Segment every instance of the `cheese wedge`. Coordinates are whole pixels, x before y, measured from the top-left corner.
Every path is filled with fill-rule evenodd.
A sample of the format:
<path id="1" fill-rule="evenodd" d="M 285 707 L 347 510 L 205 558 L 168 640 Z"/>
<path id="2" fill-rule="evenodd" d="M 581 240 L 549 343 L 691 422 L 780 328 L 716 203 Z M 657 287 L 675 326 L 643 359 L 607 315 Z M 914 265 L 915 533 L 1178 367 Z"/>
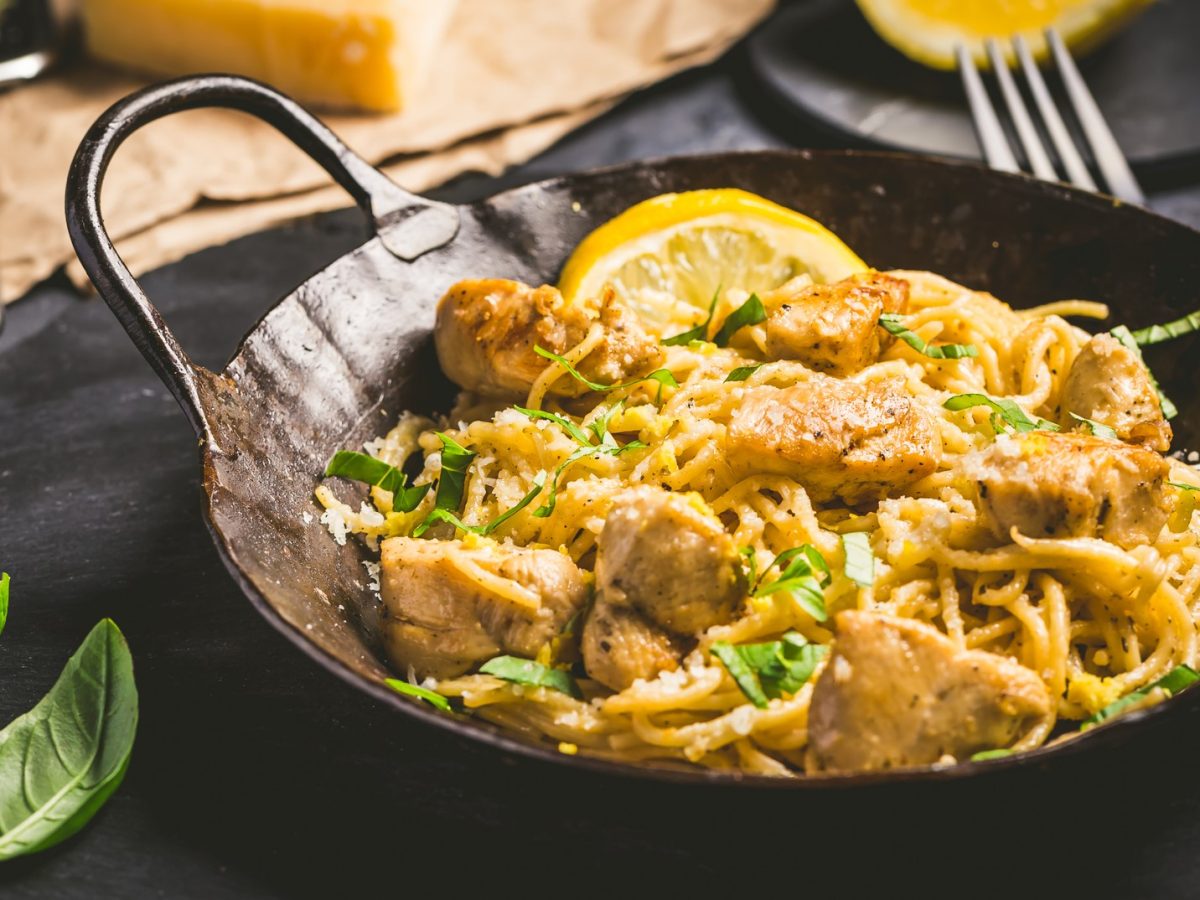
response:
<path id="1" fill-rule="evenodd" d="M 139 71 L 159 75 L 178 75 L 202 72 L 228 72 L 260 79 L 301 100 L 321 106 L 379 111 L 397 111 L 418 91 L 443 35 L 457 0 L 82 0 L 81 7 L 88 49 L 95 58 Z"/>

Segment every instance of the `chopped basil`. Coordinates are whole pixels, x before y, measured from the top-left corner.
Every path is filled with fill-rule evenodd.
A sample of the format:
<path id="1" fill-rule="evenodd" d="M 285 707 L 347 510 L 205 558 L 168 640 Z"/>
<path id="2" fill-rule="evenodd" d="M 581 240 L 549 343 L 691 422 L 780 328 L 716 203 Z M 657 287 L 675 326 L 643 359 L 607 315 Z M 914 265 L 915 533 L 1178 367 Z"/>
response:
<path id="1" fill-rule="evenodd" d="M 559 425 L 575 440 L 583 446 L 590 446 L 591 442 L 586 433 L 569 419 L 563 416 L 540 410 L 533 410 L 514 405 L 516 411 L 532 419 L 538 419 L 552 422 Z"/>
<path id="2" fill-rule="evenodd" d="M 1182 491 L 1175 509 L 1168 522 L 1168 526 L 1171 532 L 1178 534 L 1188 530 L 1196 507 L 1197 498 L 1200 488 L 1187 484 L 1169 481 L 1165 483 Z"/>
<path id="3" fill-rule="evenodd" d="M 743 327 L 759 324 L 767 318 L 765 308 L 756 293 L 752 295 L 726 318 L 713 340 L 717 346 L 726 347 L 735 333 Z"/>
<path id="4" fill-rule="evenodd" d="M 401 694 L 418 698 L 427 702 L 431 705 L 440 710 L 448 712 L 452 711 L 449 701 L 442 695 L 432 690 L 399 679 L 389 678 L 384 681 L 389 687 Z"/>
<path id="5" fill-rule="evenodd" d="M 1161 688 L 1170 696 L 1178 693 L 1200 680 L 1200 673 L 1186 665 L 1178 665 L 1164 676 L 1151 684 L 1130 693 L 1108 705 L 1082 723 L 1079 730 L 1085 730 L 1117 715 L 1146 698 L 1155 689 Z"/>
<path id="6" fill-rule="evenodd" d="M 709 305 L 707 316 L 703 322 L 685 332 L 663 339 L 661 343 L 668 346 L 675 346 L 688 345 L 695 341 L 706 341 L 708 330 L 711 324 L 722 288 L 718 286 Z"/>
<path id="7" fill-rule="evenodd" d="M 432 487 L 432 483 L 406 488 L 407 476 L 397 468 L 377 458 L 354 451 L 337 451 L 329 461 L 324 473 L 325 477 L 335 476 L 363 482 L 380 488 L 393 494 L 393 507 L 404 512 L 410 512 L 418 506 Z"/>
<path id="8" fill-rule="evenodd" d="M 731 371 L 724 380 L 726 383 L 733 382 L 741 382 L 746 380 L 766 364 L 756 364 L 754 365 L 738 367 Z"/>
<path id="9" fill-rule="evenodd" d="M 1036 430 L 1059 431 L 1059 425 L 1040 418 L 1031 418 L 1011 399 L 994 399 L 980 393 L 968 393 L 953 396 L 946 400 L 943 405 L 947 410 L 958 411 L 979 406 L 985 406 L 992 409 L 991 422 L 994 431 L 998 433 L 1002 430 L 1001 421 L 1020 434 Z"/>
<path id="10" fill-rule="evenodd" d="M 1179 319 L 1163 324 L 1156 324 L 1131 332 L 1132 339 L 1140 346 L 1150 345 L 1166 341 L 1200 330 L 1200 309 Z"/>
<path id="11" fill-rule="evenodd" d="M 851 532 L 841 535 L 841 539 L 845 556 L 844 570 L 847 577 L 861 588 L 868 588 L 873 585 L 875 577 L 875 559 L 871 545 L 870 535 L 865 532 Z"/>
<path id="12" fill-rule="evenodd" d="M 746 559 L 746 570 L 747 582 L 752 588 L 756 586 L 758 581 L 757 570 L 757 552 L 753 547 L 743 546 L 738 549 L 739 554 Z"/>
<path id="13" fill-rule="evenodd" d="M 1185 491 L 1195 492 L 1200 491 L 1200 487 L 1193 485 L 1178 482 L 1168 481 L 1167 484 Z"/>
<path id="14" fill-rule="evenodd" d="M 563 472 L 575 462 L 596 452 L 600 452 L 600 448 L 585 446 L 575 451 L 555 469 L 550 484 L 550 488 L 546 502 L 533 511 L 533 516 L 540 518 L 550 517 L 556 506 L 559 481 Z"/>
<path id="15" fill-rule="evenodd" d="M 791 548 L 778 555 L 762 574 L 752 589 L 752 596 L 761 597 L 780 592 L 787 592 L 816 622 L 824 622 L 828 617 L 824 601 L 823 589 L 830 583 L 831 577 L 829 568 L 822 555 L 811 545 L 806 544 L 799 547 Z M 762 583 L 767 574 L 777 566 L 782 571 L 772 582 Z"/>
<path id="16" fill-rule="evenodd" d="M 1014 751 L 1003 748 L 998 748 L 977 752 L 970 757 L 970 761 L 975 762 L 984 761 L 1006 757 L 1012 755 Z"/>
<path id="17" fill-rule="evenodd" d="M 1093 436 L 1110 439 L 1118 439 L 1116 431 L 1111 427 L 1071 412 L 1070 416 L 1077 421 L 1086 425 L 1089 431 Z"/>
<path id="18" fill-rule="evenodd" d="M 549 688 L 579 699 L 583 697 L 575 682 L 567 671 L 548 667 L 535 661 L 511 656 L 498 656 L 481 665 L 479 671 L 513 683 Z"/>
<path id="19" fill-rule="evenodd" d="M 10 576 L 6 573 L 0 573 L 0 633 L 2 633 L 6 622 L 9 605 Z"/>
<path id="20" fill-rule="evenodd" d="M 1139 343 L 1131 331 L 1126 326 L 1122 325 L 1113 328 L 1110 332 L 1111 336 L 1134 354 L 1144 367 L 1152 385 L 1158 396 L 1164 417 L 1169 420 L 1177 416 L 1178 410 L 1171 400 L 1165 395 L 1142 355 Z"/>
<path id="21" fill-rule="evenodd" d="M 430 511 L 429 515 L 412 531 L 413 537 L 420 537 L 434 524 L 440 521 L 449 522 L 460 530 L 483 536 L 489 535 L 518 512 L 528 506 L 543 489 L 545 481 L 545 473 L 540 473 L 534 480 L 532 489 L 517 503 L 488 523 L 481 525 L 470 525 L 463 522 L 455 513 L 448 509 L 436 508 Z"/>
<path id="22" fill-rule="evenodd" d="M 627 382 L 607 385 L 591 381 L 584 376 L 567 359 L 535 344 L 534 350 L 537 354 L 553 361 L 564 367 L 570 376 L 593 391 L 604 392 L 628 388 L 646 381 L 656 381 L 659 385 L 659 396 L 661 400 L 661 391 L 663 386 L 678 387 L 678 382 L 670 371 L 666 369 L 659 369 L 652 372 L 647 375 Z"/>
<path id="23" fill-rule="evenodd" d="M 933 345 L 926 342 L 918 335 L 902 324 L 900 315 L 889 313 L 879 317 L 878 324 L 891 334 L 897 337 L 918 352 L 932 359 L 957 359 L 978 357 L 978 350 L 974 345 L 964 344 L 951 344 Z"/>
<path id="24" fill-rule="evenodd" d="M 435 500 L 435 509 L 453 512 L 460 508 L 468 469 L 476 454 L 462 446 L 444 433 L 435 432 L 442 445 L 441 467 Z"/>
<path id="25" fill-rule="evenodd" d="M 798 632 L 788 632 L 777 641 L 756 644 L 734 645 L 722 641 L 713 644 L 711 651 L 725 667 L 745 695 L 757 708 L 767 708 L 769 699 L 796 693 L 811 677 L 815 668 L 828 651 L 827 647 L 810 643 Z"/>

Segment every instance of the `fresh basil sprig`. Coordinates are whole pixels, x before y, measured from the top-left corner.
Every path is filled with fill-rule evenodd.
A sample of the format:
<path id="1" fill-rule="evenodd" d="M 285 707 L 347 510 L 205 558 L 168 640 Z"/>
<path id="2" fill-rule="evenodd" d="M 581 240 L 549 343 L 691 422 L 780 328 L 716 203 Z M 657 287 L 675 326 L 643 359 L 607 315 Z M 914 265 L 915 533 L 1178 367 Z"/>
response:
<path id="1" fill-rule="evenodd" d="M 993 430 L 999 433 L 1002 429 L 1001 422 L 1020 434 L 1036 430 L 1059 431 L 1059 425 L 1040 418 L 1031 418 L 1011 399 L 1004 398 L 996 400 L 981 393 L 968 393 L 953 396 L 946 400 L 943 405 L 947 410 L 958 411 L 979 406 L 987 406 L 993 411 L 990 418 Z"/>
<path id="2" fill-rule="evenodd" d="M 1072 418 L 1081 423 L 1086 425 L 1090 434 L 1097 437 L 1111 439 L 1118 439 L 1117 432 L 1109 426 L 1071 412 L 1069 414 Z"/>
<path id="3" fill-rule="evenodd" d="M 481 665 L 479 671 L 513 683 L 550 688 L 578 699 L 582 698 L 582 694 L 574 680 L 569 673 L 563 670 L 549 667 L 535 661 L 511 656 L 498 656 Z"/>
<path id="4" fill-rule="evenodd" d="M 1110 335 L 1122 345 L 1131 351 L 1142 364 L 1153 387 L 1157 394 L 1164 417 L 1169 420 L 1178 415 L 1178 409 L 1162 390 L 1157 380 L 1143 358 L 1139 343 L 1133 333 L 1123 324 L 1110 330 Z"/>
<path id="5" fill-rule="evenodd" d="M 1002 758 L 1013 755 L 1014 750 L 1003 748 L 998 748 L 981 751 L 974 754 L 970 757 L 970 761 L 975 762 L 985 761 L 995 759 Z"/>
<path id="6" fill-rule="evenodd" d="M 404 512 L 411 512 L 418 506 L 432 487 L 432 483 L 406 488 L 407 476 L 397 468 L 379 459 L 363 453 L 342 450 L 335 453 L 328 463 L 324 473 L 325 477 L 337 476 L 366 483 L 380 488 L 393 494 L 393 507 Z"/>
<path id="7" fill-rule="evenodd" d="M 767 708 L 770 699 L 796 693 L 811 677 L 815 668 L 828 651 L 826 646 L 809 643 L 800 633 L 792 631 L 786 633 L 777 641 L 755 644 L 735 645 L 721 641 L 715 642 L 710 650 L 729 672 L 743 693 L 757 708 Z"/>
<path id="8" fill-rule="evenodd" d="M 788 592 L 804 610 L 818 623 L 827 620 L 823 589 L 831 582 L 830 568 L 820 553 L 813 545 L 806 544 L 780 553 L 752 584 L 751 594 L 755 597 L 763 597 L 779 592 Z M 781 571 L 773 581 L 765 582 L 767 575 L 776 567 Z"/>
<path id="9" fill-rule="evenodd" d="M 1200 673 L 1187 665 L 1179 665 L 1162 677 L 1149 685 L 1134 691 L 1106 706 L 1081 724 L 1080 730 L 1086 730 L 1102 722 L 1115 716 L 1144 699 L 1154 690 L 1160 688 L 1170 697 L 1189 687 L 1200 679 Z"/>
<path id="10" fill-rule="evenodd" d="M 766 309 L 757 294 L 751 294 L 747 300 L 727 317 L 713 339 L 713 343 L 720 347 L 726 347 L 736 332 L 744 327 L 759 324 L 767 318 Z"/>
<path id="11" fill-rule="evenodd" d="M 929 358 L 938 359 L 952 359 L 973 358 L 978 356 L 978 350 L 974 345 L 953 343 L 937 345 L 929 344 L 903 324 L 899 315 L 890 312 L 879 317 L 878 324 L 891 334 L 898 338 L 918 352 Z"/>
<path id="12" fill-rule="evenodd" d="M 578 371 L 576 367 L 563 357 L 535 344 L 534 349 L 536 353 L 561 365 L 571 377 L 595 392 L 605 392 L 628 388 L 647 381 L 656 381 L 659 385 L 659 401 L 663 386 L 678 387 L 678 382 L 670 371 L 664 368 L 656 370 L 645 376 L 621 383 L 607 385 L 589 380 Z"/>
<path id="13" fill-rule="evenodd" d="M 396 678 L 389 678 L 384 681 L 389 687 L 398 693 L 420 699 L 440 710 L 448 712 L 453 711 L 446 697 L 432 690 Z"/>
<path id="14" fill-rule="evenodd" d="M 2 634 L 6 623 L 9 605 L 10 576 L 6 573 L 0 573 L 0 634 Z"/>
<path id="15" fill-rule="evenodd" d="M 667 346 L 678 346 L 687 345 L 694 341 L 706 341 L 707 333 L 712 321 L 721 291 L 721 286 L 718 286 L 712 297 L 705 320 L 692 328 L 682 333 L 663 339 L 661 343 Z"/>
<path id="16" fill-rule="evenodd" d="M 844 571 L 847 577 L 861 588 L 873 587 L 875 576 L 875 559 L 871 545 L 870 535 L 865 532 L 851 532 L 840 535 L 845 557 Z"/>
<path id="17" fill-rule="evenodd" d="M 725 383 L 736 382 L 743 382 L 766 364 L 756 364 L 754 365 L 744 366 L 733 369 L 724 380 Z"/>
<path id="18" fill-rule="evenodd" d="M 0 731 L 0 855 L 1 860 L 47 849 L 76 833 L 91 819 L 121 783 L 130 761 L 138 720 L 138 697 L 129 649 L 119 629 L 110 619 L 103 619 L 95 626 L 66 665 L 51 691 L 33 708 Z"/>
<path id="19" fill-rule="evenodd" d="M 1189 333 L 1200 331 L 1200 309 L 1179 319 L 1166 323 L 1153 325 L 1130 332 L 1133 339 L 1139 346 L 1151 345 L 1180 337 Z"/>

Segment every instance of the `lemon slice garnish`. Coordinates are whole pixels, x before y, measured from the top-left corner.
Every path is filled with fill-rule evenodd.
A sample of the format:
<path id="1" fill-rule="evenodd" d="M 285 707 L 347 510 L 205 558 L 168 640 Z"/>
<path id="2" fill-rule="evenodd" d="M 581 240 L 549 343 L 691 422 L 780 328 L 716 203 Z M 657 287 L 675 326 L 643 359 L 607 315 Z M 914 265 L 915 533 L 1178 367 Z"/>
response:
<path id="1" fill-rule="evenodd" d="M 1082 51 L 1101 42 L 1129 21 L 1136 14 L 1154 0 L 856 0 L 865 16 L 880 36 L 910 58 L 934 68 L 955 69 L 955 46 L 962 43 L 970 50 L 977 64 L 988 65 L 983 41 L 989 37 L 1004 39 L 1020 35 L 1026 39 L 1035 58 L 1041 60 L 1049 53 L 1043 30 L 1054 27 L 1069 47 Z M 1002 48 L 1011 65 L 1013 55 L 1007 41 L 1002 41 Z"/>
<path id="2" fill-rule="evenodd" d="M 649 328 L 661 334 L 688 328 L 697 320 L 697 310 L 706 311 L 716 290 L 763 293 L 800 274 L 809 274 L 817 282 L 836 281 L 868 268 L 839 238 L 815 220 L 756 195 L 737 189 L 713 189 L 661 195 L 637 204 L 593 231 L 580 243 L 563 268 L 559 286 L 567 301 L 595 295 L 609 282 Z"/>

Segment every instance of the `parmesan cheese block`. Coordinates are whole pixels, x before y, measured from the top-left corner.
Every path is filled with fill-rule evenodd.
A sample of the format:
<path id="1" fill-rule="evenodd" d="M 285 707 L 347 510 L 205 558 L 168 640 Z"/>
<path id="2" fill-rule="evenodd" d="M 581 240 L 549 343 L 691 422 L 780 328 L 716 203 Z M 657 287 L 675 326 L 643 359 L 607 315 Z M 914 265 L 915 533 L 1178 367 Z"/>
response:
<path id="1" fill-rule="evenodd" d="M 166 76 L 202 72 L 228 72 L 260 79 L 301 100 L 330 107 L 383 111 L 399 110 L 419 87 L 445 30 L 457 0 L 81 0 L 88 49 L 96 58 L 140 71 Z"/>

